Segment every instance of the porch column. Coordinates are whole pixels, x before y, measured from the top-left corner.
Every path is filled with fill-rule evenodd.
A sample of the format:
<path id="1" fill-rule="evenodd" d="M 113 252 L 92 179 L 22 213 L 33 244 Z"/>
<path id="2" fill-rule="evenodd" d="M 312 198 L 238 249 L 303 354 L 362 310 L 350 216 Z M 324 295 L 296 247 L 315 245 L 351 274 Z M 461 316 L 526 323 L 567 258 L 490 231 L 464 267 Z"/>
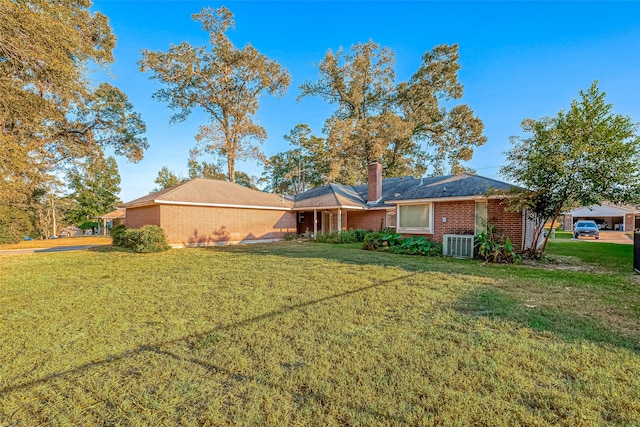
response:
<path id="1" fill-rule="evenodd" d="M 314 236 L 314 241 L 317 237 L 317 210 L 315 209 L 313 210 L 313 214 L 314 222 L 313 220 L 314 228 L 313 234 Z"/>
<path id="2" fill-rule="evenodd" d="M 338 232 L 341 232 L 342 230 L 342 223 L 341 210 L 342 209 L 338 208 L 338 213 L 337 224 Z"/>

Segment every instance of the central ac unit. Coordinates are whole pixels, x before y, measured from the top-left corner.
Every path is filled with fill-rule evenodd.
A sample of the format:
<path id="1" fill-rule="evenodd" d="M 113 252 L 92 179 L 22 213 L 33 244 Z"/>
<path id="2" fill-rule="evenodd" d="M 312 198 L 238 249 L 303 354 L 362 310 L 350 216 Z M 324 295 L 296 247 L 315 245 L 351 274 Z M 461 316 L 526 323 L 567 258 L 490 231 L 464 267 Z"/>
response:
<path id="1" fill-rule="evenodd" d="M 443 239 L 443 255 L 448 256 L 466 258 L 473 258 L 474 254 L 474 235 L 464 235 L 444 234 Z"/>

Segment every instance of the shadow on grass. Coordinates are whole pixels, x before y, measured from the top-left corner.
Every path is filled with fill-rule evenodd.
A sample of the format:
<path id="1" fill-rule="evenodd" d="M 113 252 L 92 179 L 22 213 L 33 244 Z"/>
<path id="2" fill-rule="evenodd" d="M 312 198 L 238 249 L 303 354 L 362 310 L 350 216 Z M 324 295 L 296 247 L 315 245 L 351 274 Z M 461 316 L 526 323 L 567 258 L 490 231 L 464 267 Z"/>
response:
<path id="1" fill-rule="evenodd" d="M 59 379 L 63 379 L 86 372 L 92 369 L 111 365 L 119 361 L 144 353 L 151 353 L 172 358 L 179 361 L 200 366 L 210 371 L 227 375 L 231 381 L 240 382 L 248 380 L 257 381 L 258 376 L 237 373 L 194 357 L 183 357 L 165 348 L 167 346 L 180 343 L 188 343 L 195 340 L 206 341 L 219 332 L 232 330 L 287 314 L 287 313 L 326 302 L 399 282 L 403 282 L 415 276 L 419 272 L 413 272 L 389 280 L 373 282 L 369 285 L 296 304 L 292 304 L 263 314 L 225 325 L 220 325 L 205 331 L 190 334 L 177 338 L 161 342 L 141 344 L 135 348 L 112 355 L 108 355 L 101 360 L 93 361 L 65 370 L 52 373 L 41 378 L 7 386 L 0 389 L 0 397 L 18 391 L 27 389 Z M 320 393 L 309 390 L 286 390 L 281 385 L 267 382 L 262 377 L 259 382 L 275 389 L 284 390 L 292 394 L 298 402 L 314 400 L 324 405 L 331 403 L 326 401 L 328 397 Z M 406 423 L 405 418 L 380 413 L 371 408 L 353 405 L 351 407 L 360 412 L 366 412 L 378 418 L 384 419 L 389 423 L 402 425 Z M 0 417 L 0 426 L 2 421 Z"/>
<path id="2" fill-rule="evenodd" d="M 388 252 L 363 250 L 362 243 L 346 244 L 334 244 L 311 242 L 303 242 L 269 243 L 261 244 L 239 245 L 215 247 L 208 247 L 204 250 L 243 254 L 254 256 L 278 256 L 295 259 L 324 259 L 352 265 L 371 265 L 387 267 L 397 267 L 409 272 L 422 271 L 432 271 L 458 273 L 469 273 L 478 264 L 478 260 L 460 259 L 445 257 L 438 257 L 392 254 Z"/>
<path id="3" fill-rule="evenodd" d="M 548 307 L 528 307 L 520 301 L 499 290 L 490 288 L 481 288 L 468 294 L 454 307 L 458 312 L 473 316 L 483 316 L 502 319 L 519 323 L 534 330 L 551 332 L 560 337 L 563 341 L 574 343 L 585 340 L 602 345 L 606 344 L 640 352 L 640 343 L 638 337 L 634 337 L 613 331 L 598 320 L 565 312 L 561 310 Z"/>

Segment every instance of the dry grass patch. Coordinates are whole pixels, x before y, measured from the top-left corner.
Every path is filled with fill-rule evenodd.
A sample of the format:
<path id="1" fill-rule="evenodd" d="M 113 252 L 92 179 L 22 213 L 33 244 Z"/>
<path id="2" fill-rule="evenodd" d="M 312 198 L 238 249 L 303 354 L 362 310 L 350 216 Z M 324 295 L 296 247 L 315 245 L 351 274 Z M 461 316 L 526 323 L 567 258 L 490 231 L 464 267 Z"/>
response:
<path id="1" fill-rule="evenodd" d="M 18 243 L 10 244 L 0 244 L 0 250 L 51 248 L 70 246 L 95 245 L 111 245 L 112 241 L 111 237 L 97 236 L 88 236 L 82 237 L 63 238 L 43 240 L 22 241 Z"/>
<path id="2" fill-rule="evenodd" d="M 189 249 L 142 255 L 109 250 L 7 257 L 0 259 L 0 268 L 13 274 L 0 276 L 0 423 L 30 425 L 415 425 L 633 425 L 640 417 L 640 355 L 625 341 L 600 342 L 533 328 L 513 313 L 523 302 L 512 295 L 515 306 L 499 312 L 497 301 L 510 302 L 500 284 L 509 280 L 519 286 L 523 267 L 487 269 L 468 261 L 397 257 L 329 245 L 291 244 L 213 249 Z"/>

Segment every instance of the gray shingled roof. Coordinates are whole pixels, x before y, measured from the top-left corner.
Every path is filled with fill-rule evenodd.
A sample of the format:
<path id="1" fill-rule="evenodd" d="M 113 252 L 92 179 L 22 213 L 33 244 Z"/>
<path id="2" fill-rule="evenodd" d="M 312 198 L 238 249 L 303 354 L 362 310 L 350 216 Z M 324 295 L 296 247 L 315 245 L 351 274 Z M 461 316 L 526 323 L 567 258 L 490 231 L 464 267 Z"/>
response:
<path id="1" fill-rule="evenodd" d="M 422 184 L 418 185 L 408 192 L 400 194 L 387 200 L 387 202 L 410 200 L 466 197 L 479 196 L 488 196 L 497 192 L 502 192 L 511 190 L 518 187 L 501 181 L 470 174 L 464 173 L 459 175 L 454 175 L 439 177 L 435 177 L 431 179 L 425 178 Z"/>
<path id="2" fill-rule="evenodd" d="M 367 185 L 351 186 L 336 184 L 330 184 L 301 193 L 292 197 L 260 192 L 229 182 L 198 178 L 176 186 L 147 195 L 124 204 L 123 207 L 145 206 L 156 202 L 209 204 L 214 205 L 296 209 L 331 208 L 347 208 L 364 209 L 393 207 L 397 201 L 485 196 L 489 195 L 494 191 L 505 191 L 516 187 L 505 182 L 470 174 L 418 178 L 406 177 L 386 178 L 382 180 L 382 198 L 378 201 L 367 203 Z"/>
<path id="3" fill-rule="evenodd" d="M 508 190 L 515 187 L 510 184 L 492 179 L 470 174 L 417 178 L 409 177 L 386 178 L 382 180 L 382 196 L 380 200 L 367 204 L 367 185 L 350 186 L 331 184 L 302 193 L 295 196 L 295 208 L 317 208 L 335 206 L 347 207 L 355 205 L 365 208 L 382 208 L 394 206 L 393 202 L 407 200 L 432 199 L 450 197 L 488 196 L 492 191 L 501 190 Z M 348 202 L 336 196 L 336 188 L 343 194 L 348 194 Z"/>
<path id="4" fill-rule="evenodd" d="M 355 191 L 354 187 L 338 184 L 327 184 L 327 185 L 298 194 L 294 196 L 295 208 L 318 208 L 341 207 L 345 207 L 366 208 L 366 201 Z"/>

